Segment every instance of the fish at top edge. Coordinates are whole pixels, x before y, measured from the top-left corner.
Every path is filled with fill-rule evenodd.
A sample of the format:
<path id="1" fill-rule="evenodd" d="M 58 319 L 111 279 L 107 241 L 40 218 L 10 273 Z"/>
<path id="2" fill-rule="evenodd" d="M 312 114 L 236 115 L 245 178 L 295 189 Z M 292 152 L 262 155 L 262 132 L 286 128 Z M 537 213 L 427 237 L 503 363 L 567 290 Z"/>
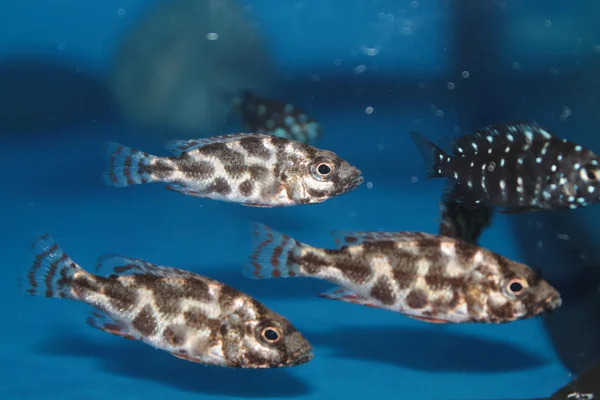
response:
<path id="1" fill-rule="evenodd" d="M 277 207 L 319 203 L 352 191 L 364 182 L 361 171 L 331 151 L 318 148 L 293 140 L 265 134 L 251 133 L 236 133 L 200 139 L 168 141 L 164 146 L 175 155 L 167 157 L 156 156 L 112 142 L 107 142 L 106 157 L 107 170 L 103 174 L 105 183 L 111 186 L 121 187 L 154 182 L 165 183 L 167 189 L 188 195 L 256 207 Z"/>
<path id="2" fill-rule="evenodd" d="M 322 128 L 319 122 L 317 121 L 296 105 L 271 98 L 262 97 L 250 91 L 246 91 L 235 97 L 232 101 L 233 106 L 248 131 L 253 132 L 267 134 L 294 140 L 304 143 L 312 144 L 318 140 L 322 135 Z"/>
<path id="3" fill-rule="evenodd" d="M 573 209 L 596 203 L 600 200 L 600 158 L 592 151 L 582 146 L 556 136 L 532 121 L 491 125 L 452 140 L 452 154 L 447 153 L 418 132 L 411 132 L 411 137 L 417 145 L 425 161 L 428 178 L 447 178 L 448 182 L 445 191 L 445 201 L 454 200 L 469 208 L 475 208 L 484 205 L 501 207 L 501 213 L 513 213 L 544 210 Z"/>
<path id="4" fill-rule="evenodd" d="M 124 338 L 141 341 L 153 347 L 167 352 L 178 358 L 207 365 L 232 368 L 266 368 L 291 367 L 311 361 L 313 357 L 311 345 L 297 329 L 284 317 L 274 312 L 250 296 L 218 281 L 184 270 L 152 264 L 143 260 L 112 254 L 106 254 L 98 258 L 96 267 L 108 270 L 109 276 L 105 277 L 88 272 L 73 261 L 47 233 L 37 237 L 34 243 L 34 260 L 23 280 L 28 285 L 22 288 L 28 295 L 70 299 L 83 302 L 93 307 L 87 319 L 88 325 L 107 333 Z"/>
<path id="5" fill-rule="evenodd" d="M 254 279 L 309 277 L 327 281 L 336 285 L 330 290 L 319 295 L 325 298 L 397 312 L 413 319 L 431 323 L 504 323 L 530 318 L 554 311 L 563 304 L 560 293 L 531 268 L 486 249 L 457 239 L 419 232 L 354 232 L 341 230 L 331 231 L 338 248 L 326 249 L 313 247 L 258 223 L 253 223 L 253 251 L 243 271 L 246 277 Z"/>

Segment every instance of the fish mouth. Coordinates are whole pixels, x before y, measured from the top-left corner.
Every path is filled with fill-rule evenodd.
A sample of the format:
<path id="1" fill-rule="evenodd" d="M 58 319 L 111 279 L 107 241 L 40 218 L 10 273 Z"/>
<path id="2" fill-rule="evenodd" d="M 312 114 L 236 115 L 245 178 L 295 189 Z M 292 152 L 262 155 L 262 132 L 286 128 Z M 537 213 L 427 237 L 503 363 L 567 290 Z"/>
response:
<path id="1" fill-rule="evenodd" d="M 551 296 L 545 300 L 544 306 L 544 310 L 549 313 L 554 311 L 562 305 L 562 299 L 561 297 L 557 297 Z"/>
<path id="2" fill-rule="evenodd" d="M 361 185 L 364 181 L 364 177 L 359 175 L 357 178 L 348 185 L 347 190 L 348 191 L 352 190 Z"/>
<path id="3" fill-rule="evenodd" d="M 314 354 L 310 351 L 308 352 L 303 353 L 296 355 L 292 356 L 292 360 L 289 365 L 291 366 L 295 366 L 300 365 L 306 363 L 310 361 L 314 358 Z"/>

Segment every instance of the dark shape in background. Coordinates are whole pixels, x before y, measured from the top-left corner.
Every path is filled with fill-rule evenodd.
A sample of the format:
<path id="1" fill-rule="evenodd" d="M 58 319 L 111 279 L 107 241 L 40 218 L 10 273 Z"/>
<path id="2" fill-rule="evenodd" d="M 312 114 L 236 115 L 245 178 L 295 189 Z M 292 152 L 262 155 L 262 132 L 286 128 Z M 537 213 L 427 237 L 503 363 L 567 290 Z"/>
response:
<path id="1" fill-rule="evenodd" d="M 104 120 L 113 115 L 116 109 L 107 90 L 102 82 L 84 71 L 80 71 L 76 65 L 39 58 L 25 57 L 17 57 L 0 63 L 0 86 L 2 93 L 0 104 L 0 133 L 32 133 L 47 134 L 52 131 L 72 128 L 80 124 L 88 124 L 92 121 Z"/>
<path id="2" fill-rule="evenodd" d="M 459 371 L 488 372 L 524 371 L 545 365 L 546 361 L 539 356 L 504 342 L 487 339 L 474 335 L 445 332 L 431 329 L 417 329 L 405 327 L 364 327 L 348 326 L 324 333 L 305 333 L 313 345 L 331 347 L 334 351 L 334 357 L 373 361 L 407 368 L 415 370 L 445 372 Z"/>
<path id="3" fill-rule="evenodd" d="M 483 2 L 476 0 L 455 0 L 457 53 L 454 63 L 456 71 L 468 70 L 471 76 L 462 82 L 457 101 L 465 120 L 459 123 L 466 131 L 493 123 L 527 119 L 534 120 L 562 137 L 573 138 L 571 130 L 587 132 L 599 126 L 597 107 L 592 107 L 597 95 L 592 77 L 597 76 L 598 61 L 579 56 L 576 63 L 564 60 L 559 75 L 545 74 L 543 68 L 533 73 L 511 70 L 507 58 L 500 52 L 509 44 L 499 40 L 505 36 L 506 25 L 511 23 L 506 13 L 499 12 L 497 2 Z M 584 264 L 578 254 L 594 249 L 594 244 L 588 242 L 589 238 L 571 243 L 557 240 L 556 233 L 576 233 L 581 228 L 568 210 L 564 211 L 517 214 L 509 216 L 514 222 L 515 240 L 519 243 L 525 262 L 535 269 L 540 269 L 545 279 L 558 289 L 563 297 L 563 306 L 544 320 L 553 344 L 562 362 L 574 373 L 581 373 L 600 357 L 600 294 L 596 289 L 600 283 L 597 274 L 598 266 Z M 576 126 L 559 115 L 565 104 L 578 108 L 580 113 L 586 114 L 585 126 Z M 593 2 L 579 4 L 583 9 Z M 540 240 L 544 248 L 537 247 Z M 544 227 L 537 230 L 539 224 Z"/>
<path id="4" fill-rule="evenodd" d="M 578 374 L 584 371 L 600 358 L 600 294 L 597 290 L 600 286 L 600 265 L 593 259 L 589 259 L 586 255 L 597 255 L 597 245 L 593 243 L 593 239 L 580 234 L 580 230 L 567 210 L 548 213 L 539 213 L 515 216 L 514 223 L 516 236 L 526 263 L 535 269 L 539 268 L 545 278 L 561 293 L 563 304 L 557 311 L 544 317 L 545 324 L 561 360 L 570 370 Z"/>
<path id="5" fill-rule="evenodd" d="M 158 351 L 147 345 L 115 337 L 113 341 L 104 343 L 99 341 L 88 340 L 80 336 L 55 335 L 45 340 L 37 351 L 47 355 L 92 358 L 98 362 L 103 370 L 115 375 L 130 377 L 170 386 L 182 391 L 202 393 L 220 396 L 255 398 L 286 397 L 295 397 L 308 394 L 312 391 L 310 387 L 293 377 L 288 371 L 281 369 L 259 370 L 245 370 L 211 367 L 178 359 L 163 351 Z"/>

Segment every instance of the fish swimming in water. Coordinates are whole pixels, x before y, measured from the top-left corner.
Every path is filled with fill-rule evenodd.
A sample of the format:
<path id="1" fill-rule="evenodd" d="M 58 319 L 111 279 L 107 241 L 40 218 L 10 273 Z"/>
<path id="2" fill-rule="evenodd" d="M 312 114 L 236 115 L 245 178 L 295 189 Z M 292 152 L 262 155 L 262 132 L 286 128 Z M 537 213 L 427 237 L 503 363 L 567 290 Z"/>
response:
<path id="1" fill-rule="evenodd" d="M 246 294 L 217 281 L 183 270 L 151 264 L 142 260 L 111 254 L 102 255 L 97 262 L 97 267 L 110 269 L 111 275 L 104 277 L 88 272 L 73 261 L 47 233 L 38 237 L 34 243 L 35 260 L 25 279 L 30 283 L 26 292 L 33 296 L 64 298 L 85 302 L 95 308 L 86 321 L 90 326 L 120 337 L 141 341 L 155 348 L 166 351 L 178 358 L 208 365 L 235 368 L 271 368 L 297 366 L 313 359 L 311 345 L 289 321 Z"/>
<path id="2" fill-rule="evenodd" d="M 465 323 L 469 322 L 502 323 L 529 318 L 554 310 L 562 304 L 561 296 L 552 286 L 526 265 L 513 261 L 483 248 L 456 239 L 419 232 L 353 232 L 341 230 L 331 231 L 338 248 L 323 249 L 310 246 L 261 224 L 255 223 L 253 237 L 254 251 L 243 273 L 247 277 L 254 279 L 297 277 L 312 277 L 333 283 L 338 286 L 318 296 L 397 312 L 414 319 L 434 323 Z"/>
<path id="3" fill-rule="evenodd" d="M 271 135 L 251 133 L 239 133 L 194 140 L 178 140 L 167 142 L 165 147 L 175 155 L 168 157 L 156 156 L 112 142 L 107 143 L 106 160 L 108 166 L 103 178 L 108 185 L 120 187 L 151 182 L 164 182 L 167 189 L 193 196 L 237 203 L 248 206 L 261 207 L 275 207 L 319 203 L 354 190 L 363 182 L 361 171 L 332 152 L 295 141 Z"/>
<path id="4" fill-rule="evenodd" d="M 273 99 L 262 97 L 249 91 L 245 91 L 240 95 L 235 97 L 232 102 L 237 113 L 246 127 L 247 131 L 273 135 L 280 137 L 291 139 L 304 143 L 311 144 L 318 140 L 322 134 L 322 129 L 320 124 L 297 106 L 292 104 Z"/>
<path id="5" fill-rule="evenodd" d="M 441 235 L 465 241 L 477 245 L 480 237 L 485 229 L 491 224 L 493 215 L 493 207 L 485 206 L 481 206 L 474 209 L 465 207 L 460 203 L 454 200 L 446 201 L 441 200 L 439 207 L 441 215 L 441 219 L 439 227 L 439 235 Z"/>
<path id="6" fill-rule="evenodd" d="M 509 123 L 489 126 L 453 140 L 452 145 L 452 154 L 447 153 L 419 133 L 410 133 L 425 160 L 428 179 L 441 177 L 448 179 L 444 200 L 454 200 L 466 207 L 473 208 L 483 205 L 502 207 L 500 213 L 511 213 L 584 207 L 600 200 L 600 159 L 591 151 L 572 142 L 557 137 L 535 123 Z"/>

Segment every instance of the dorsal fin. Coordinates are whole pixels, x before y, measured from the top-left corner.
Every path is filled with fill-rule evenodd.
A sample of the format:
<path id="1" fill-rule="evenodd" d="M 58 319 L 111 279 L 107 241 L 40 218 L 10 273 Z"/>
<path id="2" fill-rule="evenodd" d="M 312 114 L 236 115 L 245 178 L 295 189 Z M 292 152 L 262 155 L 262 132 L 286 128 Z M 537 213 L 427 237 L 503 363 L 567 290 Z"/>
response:
<path id="1" fill-rule="evenodd" d="M 433 239 L 437 237 L 434 235 L 422 232 L 356 232 L 348 230 L 331 230 L 330 233 L 334 240 L 338 248 L 347 246 L 363 244 L 369 242 L 385 241 L 406 242 L 416 242 L 425 239 Z"/>
<path id="2" fill-rule="evenodd" d="M 179 140 L 171 140 L 164 143 L 165 148 L 176 156 L 180 156 L 182 154 L 211 144 L 220 143 L 228 143 L 236 141 L 246 137 L 258 137 L 262 138 L 267 137 L 271 137 L 271 135 L 255 133 L 236 133 L 234 134 L 228 134 L 199 139 Z"/>
<path id="3" fill-rule="evenodd" d="M 455 138 L 452 144 L 452 150 L 455 155 L 470 155 L 478 153 L 488 149 L 493 146 L 503 146 L 511 143 L 528 142 L 532 142 L 539 139 L 547 140 L 553 137 L 551 133 L 541 127 L 536 122 L 516 121 L 515 122 L 492 124 L 476 130 L 471 133 Z"/>
<path id="4" fill-rule="evenodd" d="M 120 276 L 142 274 L 149 274 L 164 277 L 177 277 L 188 278 L 195 275 L 191 272 L 170 267 L 159 266 L 143 260 L 124 256 L 117 254 L 108 253 L 97 258 L 96 265 L 96 270 L 105 269 L 110 269 L 112 274 Z"/>

